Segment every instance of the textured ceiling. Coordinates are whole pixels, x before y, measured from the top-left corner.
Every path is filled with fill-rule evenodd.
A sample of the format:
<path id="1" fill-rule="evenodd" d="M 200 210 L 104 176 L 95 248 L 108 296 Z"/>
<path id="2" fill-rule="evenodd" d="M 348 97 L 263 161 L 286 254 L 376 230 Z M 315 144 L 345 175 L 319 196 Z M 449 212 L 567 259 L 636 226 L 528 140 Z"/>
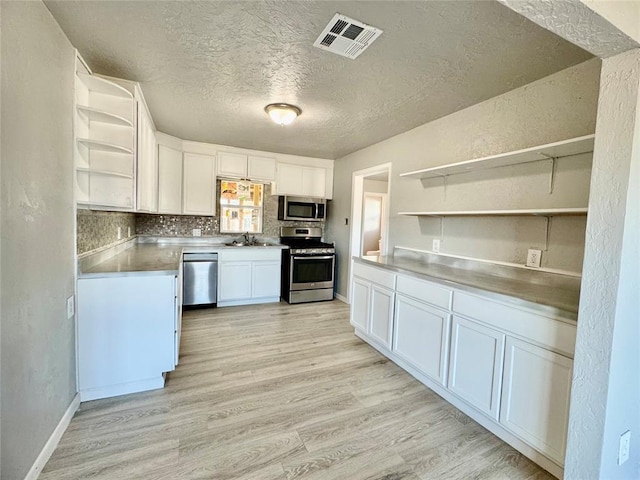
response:
<path id="1" fill-rule="evenodd" d="M 550 33 L 495 1 L 207 1 L 45 1 L 54 16 L 94 72 L 139 81 L 158 130 L 188 140 L 326 158 L 336 158 L 591 58 L 588 53 Z M 314 41 L 336 11 L 384 30 L 383 34 L 355 61 L 312 47 Z M 290 127 L 273 125 L 263 110 L 266 103 L 288 102 L 300 106 L 303 115 Z"/>

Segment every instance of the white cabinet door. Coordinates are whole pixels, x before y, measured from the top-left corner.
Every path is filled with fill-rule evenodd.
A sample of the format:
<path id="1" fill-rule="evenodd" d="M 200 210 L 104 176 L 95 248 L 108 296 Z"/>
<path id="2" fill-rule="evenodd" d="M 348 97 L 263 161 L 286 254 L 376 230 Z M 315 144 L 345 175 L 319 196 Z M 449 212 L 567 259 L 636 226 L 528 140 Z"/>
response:
<path id="1" fill-rule="evenodd" d="M 276 176 L 276 162 L 275 158 L 252 156 L 247 156 L 247 175 L 250 180 L 274 181 Z"/>
<path id="2" fill-rule="evenodd" d="M 276 190 L 278 195 L 295 195 L 307 197 L 313 197 L 324 198 L 326 194 L 326 169 L 322 168 L 297 165 L 283 163 L 279 163 L 277 167 Z"/>
<path id="3" fill-rule="evenodd" d="M 432 307 L 422 302 L 417 301 L 397 293 L 396 300 L 393 350 L 401 358 L 440 384 L 446 386 L 446 380 L 447 362 L 449 350 L 450 314 Z"/>
<path id="4" fill-rule="evenodd" d="M 390 350 L 391 344 L 393 324 L 394 306 L 394 297 L 395 295 L 393 291 L 372 283 L 370 294 L 371 295 L 370 306 L 369 334 L 371 338 L 379 342 Z"/>
<path id="5" fill-rule="evenodd" d="M 298 165 L 279 163 L 277 166 L 276 188 L 279 195 L 300 195 L 302 191 L 303 175 L 302 167 Z"/>
<path id="6" fill-rule="evenodd" d="M 138 128 L 137 163 L 137 211 L 157 213 L 158 207 L 158 164 L 156 140 L 152 122 L 146 109 L 143 104 L 139 103 L 138 108 Z"/>
<path id="7" fill-rule="evenodd" d="M 500 417 L 501 424 L 531 445 L 562 465 L 564 461 L 568 420 L 573 361 L 568 358 L 522 341 L 507 337 L 506 344 L 505 368 Z"/>
<path id="8" fill-rule="evenodd" d="M 251 294 L 252 298 L 280 297 L 281 277 L 281 261 L 257 261 L 253 263 L 252 274 L 252 290 Z"/>
<path id="9" fill-rule="evenodd" d="M 217 173 L 219 177 L 236 178 L 247 178 L 247 155 L 227 152 L 218 152 L 218 160 Z"/>
<path id="10" fill-rule="evenodd" d="M 219 262 L 219 268 L 218 291 L 218 301 L 239 300 L 250 299 L 252 295 L 252 262 L 248 261 L 235 261 L 231 262 Z"/>
<path id="11" fill-rule="evenodd" d="M 352 284 L 350 321 L 351 325 L 362 333 L 366 333 L 368 329 L 369 306 L 370 284 L 354 276 Z"/>
<path id="12" fill-rule="evenodd" d="M 184 173 L 183 196 L 183 213 L 194 215 L 215 215 L 216 196 L 215 193 L 215 157 L 201 154 L 184 153 Z"/>
<path id="13" fill-rule="evenodd" d="M 158 213 L 173 214 L 182 214 L 182 187 L 183 183 L 182 178 L 183 169 L 182 152 L 160 145 L 158 149 Z"/>
<path id="14" fill-rule="evenodd" d="M 475 407 L 494 418 L 498 419 L 505 337 L 504 334 L 469 320 L 454 315 L 453 320 L 451 350 L 449 369 L 449 389 Z"/>
<path id="15" fill-rule="evenodd" d="M 324 198 L 325 197 L 326 183 L 326 171 L 324 168 L 310 167 L 303 167 L 302 176 L 302 193 L 304 196 Z"/>

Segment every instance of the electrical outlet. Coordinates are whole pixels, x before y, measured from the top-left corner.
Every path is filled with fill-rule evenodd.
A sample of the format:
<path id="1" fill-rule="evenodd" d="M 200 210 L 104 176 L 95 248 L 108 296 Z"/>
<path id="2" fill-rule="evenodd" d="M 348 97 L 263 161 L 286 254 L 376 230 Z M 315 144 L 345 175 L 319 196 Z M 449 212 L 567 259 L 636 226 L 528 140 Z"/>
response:
<path id="1" fill-rule="evenodd" d="M 200 237 L 201 235 L 201 229 L 199 228 L 195 229 L 192 229 L 192 236 L 196 237 Z"/>
<path id="2" fill-rule="evenodd" d="M 117 227 L 117 238 L 119 241 L 122 237 L 122 229 L 121 227 Z"/>
<path id="3" fill-rule="evenodd" d="M 131 237 L 131 227 L 127 227 L 127 237 Z"/>
<path id="4" fill-rule="evenodd" d="M 541 250 L 533 249 L 529 249 L 528 251 L 526 265 L 527 266 L 529 267 L 540 268 L 541 264 L 541 258 L 542 252 Z"/>
<path id="5" fill-rule="evenodd" d="M 631 432 L 632 431 L 628 430 L 620 436 L 619 450 L 618 461 L 618 465 L 624 464 L 629 458 L 630 450 L 630 446 Z"/>
<path id="6" fill-rule="evenodd" d="M 432 244 L 432 251 L 435 253 L 439 253 L 440 251 L 440 243 L 441 243 L 440 239 L 433 239 Z"/>
<path id="7" fill-rule="evenodd" d="M 74 297 L 73 295 L 69 297 L 68 296 L 66 304 L 67 310 L 67 317 L 68 319 L 72 318 L 75 312 L 74 301 Z"/>

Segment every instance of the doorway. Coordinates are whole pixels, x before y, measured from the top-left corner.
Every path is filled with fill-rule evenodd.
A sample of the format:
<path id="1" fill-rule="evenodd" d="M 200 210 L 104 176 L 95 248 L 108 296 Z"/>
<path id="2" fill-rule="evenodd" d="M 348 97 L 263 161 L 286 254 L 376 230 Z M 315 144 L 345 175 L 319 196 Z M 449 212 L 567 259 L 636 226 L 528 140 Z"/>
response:
<path id="1" fill-rule="evenodd" d="M 350 249 L 349 249 L 350 257 L 368 255 L 384 255 L 388 254 L 389 206 L 389 194 L 392 163 L 388 163 L 353 172 L 352 181 L 352 199 Z M 349 276 L 348 297 L 350 302 L 351 294 L 351 261 L 349 267 Z"/>

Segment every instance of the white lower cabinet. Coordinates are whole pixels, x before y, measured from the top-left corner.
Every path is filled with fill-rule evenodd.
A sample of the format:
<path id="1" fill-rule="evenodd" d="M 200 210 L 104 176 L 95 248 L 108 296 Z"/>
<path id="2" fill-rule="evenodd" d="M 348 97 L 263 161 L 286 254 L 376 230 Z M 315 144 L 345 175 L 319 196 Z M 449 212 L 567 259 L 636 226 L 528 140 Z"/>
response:
<path id="1" fill-rule="evenodd" d="M 569 358 L 517 339 L 507 337 L 500 419 L 502 425 L 560 464 L 564 461 L 567 430 L 573 361 Z"/>
<path id="2" fill-rule="evenodd" d="M 217 305 L 220 307 L 261 303 L 279 302 L 280 298 L 281 276 L 281 249 L 262 249 L 250 247 L 246 248 L 242 247 L 234 250 L 221 250 L 218 254 L 219 263 L 218 270 L 218 294 Z"/>
<path id="3" fill-rule="evenodd" d="M 556 476 L 561 478 L 566 442 L 573 363 L 570 357 L 574 352 L 576 323 L 561 316 L 548 315 L 521 305 L 513 305 L 492 299 L 479 292 L 472 293 L 411 275 L 355 261 L 353 265 L 350 321 L 359 336 L 401 366 L 437 393 Z"/>
<path id="4" fill-rule="evenodd" d="M 454 316 L 452 329 L 451 352 L 449 367 L 449 389 L 457 395 L 475 407 L 493 418 L 498 419 L 505 338 L 505 334 L 464 318 Z"/>
<path id="5" fill-rule="evenodd" d="M 78 386 L 81 400 L 85 401 L 164 387 L 163 373 L 175 369 L 177 351 L 175 343 L 178 339 L 179 320 L 177 307 L 178 295 L 177 277 L 173 275 L 142 275 L 120 276 L 115 275 L 99 278 L 82 278 L 78 280 Z"/>
<path id="6" fill-rule="evenodd" d="M 363 336 L 390 351 L 392 342 L 393 322 L 395 303 L 395 290 L 396 278 L 395 274 L 366 266 L 354 264 L 354 276 L 352 282 L 352 301 L 350 322 Z"/>
<path id="7" fill-rule="evenodd" d="M 219 280 L 218 303 L 234 300 L 245 299 L 251 298 L 252 284 L 251 279 L 252 263 L 249 261 L 234 261 L 226 262 L 224 261 L 219 263 Z"/>
<path id="8" fill-rule="evenodd" d="M 395 302 L 395 320 L 393 342 L 393 350 L 396 355 L 441 385 L 446 385 L 446 377 L 449 349 L 450 314 L 428 305 L 398 293 Z"/>
<path id="9" fill-rule="evenodd" d="M 374 284 L 372 284 L 370 291 L 371 300 L 370 301 L 370 317 L 368 333 L 373 339 L 383 345 L 390 351 L 391 347 L 392 332 L 393 326 L 394 304 L 395 295 L 394 291 Z"/>
<path id="10" fill-rule="evenodd" d="M 363 333 L 367 332 L 369 312 L 369 307 L 370 283 L 355 277 L 352 283 L 352 293 L 351 306 L 350 323 L 354 328 Z"/>
<path id="11" fill-rule="evenodd" d="M 251 297 L 257 299 L 261 298 L 280 297 L 280 287 L 281 261 L 254 261 L 252 267 L 252 286 Z"/>

